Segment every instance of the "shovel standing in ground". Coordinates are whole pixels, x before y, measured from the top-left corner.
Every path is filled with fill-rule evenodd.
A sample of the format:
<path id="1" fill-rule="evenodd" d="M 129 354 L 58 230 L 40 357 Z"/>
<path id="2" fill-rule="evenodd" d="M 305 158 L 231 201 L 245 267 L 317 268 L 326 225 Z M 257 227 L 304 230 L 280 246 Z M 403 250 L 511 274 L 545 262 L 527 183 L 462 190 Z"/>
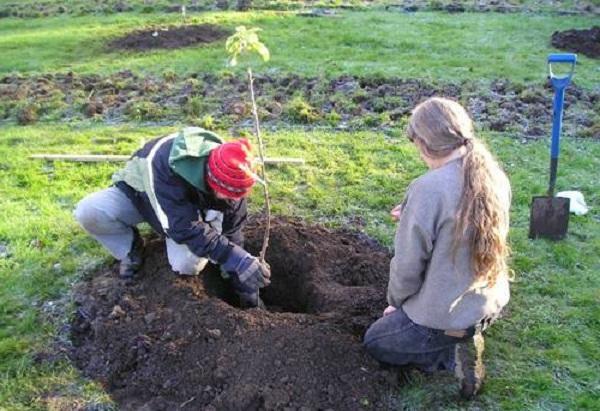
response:
<path id="1" fill-rule="evenodd" d="M 533 197 L 531 208 L 530 226 L 529 237 L 533 239 L 541 237 L 557 240 L 563 239 L 566 235 L 568 226 L 570 202 L 569 198 L 554 197 L 556 179 L 559 154 L 564 96 L 564 92 L 572 77 L 576 61 L 576 54 L 550 54 L 547 59 L 550 75 L 550 79 L 555 93 L 554 98 L 553 120 L 550 169 L 550 180 L 547 196 L 541 196 Z M 567 74 L 556 75 L 551 68 L 553 64 L 570 64 Z"/>

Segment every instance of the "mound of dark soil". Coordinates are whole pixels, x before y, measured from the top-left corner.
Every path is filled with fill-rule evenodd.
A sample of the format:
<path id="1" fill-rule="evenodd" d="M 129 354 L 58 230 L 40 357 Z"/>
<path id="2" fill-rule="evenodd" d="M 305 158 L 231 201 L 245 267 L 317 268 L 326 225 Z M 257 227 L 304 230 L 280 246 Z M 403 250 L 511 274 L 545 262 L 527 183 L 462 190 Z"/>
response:
<path id="1" fill-rule="evenodd" d="M 73 358 L 86 375 L 102 382 L 123 410 L 240 410 L 321 409 L 358 410 L 367 405 L 373 409 L 386 409 L 390 377 L 362 350 L 361 337 L 368 324 L 377 318 L 385 306 L 384 293 L 390 256 L 386 250 L 364 235 L 307 225 L 297 220 L 275 219 L 267 258 L 272 268 L 272 284 L 261 293 L 270 311 L 254 309 L 243 311 L 233 306 L 229 287 L 214 267 L 198 277 L 178 278 L 170 270 L 161 240 L 148 243 L 143 274 L 134 284 L 126 284 L 117 278 L 114 269 L 99 273 L 76 288 L 77 314 L 72 325 Z M 251 220 L 246 233 L 248 248 L 255 253 L 260 247 L 263 233 L 259 221 Z"/>
<path id="2" fill-rule="evenodd" d="M 583 54 L 592 58 L 600 58 L 600 26 L 595 26 L 591 28 L 579 30 L 575 29 L 559 32 L 557 31 L 552 34 L 551 40 L 551 44 L 555 47 L 559 49 Z"/>
<path id="3" fill-rule="evenodd" d="M 141 50 L 145 50 L 158 48 L 175 49 L 189 46 L 197 44 L 210 43 L 220 40 L 228 36 L 231 33 L 227 30 L 218 26 L 209 24 L 203 24 L 164 28 L 160 28 L 138 31 L 129 34 L 113 41 L 109 45 L 109 49 Z"/>

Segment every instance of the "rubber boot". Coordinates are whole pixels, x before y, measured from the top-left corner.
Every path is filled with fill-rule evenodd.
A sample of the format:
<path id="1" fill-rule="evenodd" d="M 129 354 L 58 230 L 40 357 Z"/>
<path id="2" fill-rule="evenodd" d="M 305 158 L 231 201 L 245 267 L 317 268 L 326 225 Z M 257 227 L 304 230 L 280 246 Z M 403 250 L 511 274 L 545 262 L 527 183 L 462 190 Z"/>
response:
<path id="1" fill-rule="evenodd" d="M 141 266 L 143 261 L 144 242 L 139 233 L 138 229 L 134 227 L 132 229 L 134 234 L 131 249 L 126 257 L 120 262 L 119 273 L 120 277 L 124 279 L 132 279 Z"/>

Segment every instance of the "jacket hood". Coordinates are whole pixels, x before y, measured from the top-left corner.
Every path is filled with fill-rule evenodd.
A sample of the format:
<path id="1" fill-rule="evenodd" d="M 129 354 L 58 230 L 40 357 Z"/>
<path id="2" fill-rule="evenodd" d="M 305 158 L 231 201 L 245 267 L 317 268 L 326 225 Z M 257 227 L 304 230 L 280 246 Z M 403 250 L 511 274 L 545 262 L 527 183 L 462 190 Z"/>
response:
<path id="1" fill-rule="evenodd" d="M 174 139 L 169 158 L 169 165 L 172 170 L 193 186 L 204 192 L 208 192 L 204 177 L 205 175 L 205 167 L 208 156 L 211 151 L 218 146 L 223 143 L 222 139 L 214 133 L 198 127 L 188 127 L 181 130 Z"/>

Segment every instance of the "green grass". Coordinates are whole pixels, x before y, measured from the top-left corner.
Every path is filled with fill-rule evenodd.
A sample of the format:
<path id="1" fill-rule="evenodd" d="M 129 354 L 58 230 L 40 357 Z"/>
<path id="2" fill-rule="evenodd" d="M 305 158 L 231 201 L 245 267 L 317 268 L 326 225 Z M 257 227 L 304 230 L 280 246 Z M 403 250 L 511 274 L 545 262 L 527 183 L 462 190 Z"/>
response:
<path id="1" fill-rule="evenodd" d="M 600 409 L 600 257 L 600 145 L 597 141 L 567 140 L 563 142 L 557 188 L 581 190 L 592 209 L 588 216 L 572 217 L 568 239 L 557 243 L 527 239 L 530 197 L 546 192 L 549 150 L 545 141 L 522 145 L 515 136 L 489 134 L 485 136 L 504 164 L 513 185 L 511 244 L 514 251 L 511 266 L 517 275 L 507 315 L 489 331 L 487 364 L 490 376 L 485 393 L 472 404 L 456 402 L 454 380 L 442 376 L 424 377 L 398 390 L 393 399 L 397 409 L 498 409 L 521 410 Z M 135 123 L 118 126 L 86 123 L 61 124 L 57 121 L 29 127 L 0 126 L 0 375 L 0 410 L 68 410 L 95 404 L 97 410 L 111 408 L 110 397 L 99 384 L 82 378 L 68 361 L 36 362 L 34 353 L 49 352 L 71 310 L 69 292 L 74 281 L 110 260 L 106 252 L 78 228 L 70 213 L 78 200 L 88 193 L 106 186 L 119 164 L 46 163 L 27 159 L 34 152 L 128 154 L 144 140 L 174 129 L 141 127 Z M 486 82 L 499 77 L 530 84 L 545 81 L 545 54 L 552 52 L 548 41 L 553 31 L 594 25 L 593 17 L 511 14 L 382 13 L 369 12 L 342 12 L 339 18 L 308 19 L 276 12 L 193 14 L 194 21 L 222 24 L 232 28 L 239 24 L 262 26 L 262 38 L 272 51 L 272 61 L 255 69 L 261 73 L 289 72 L 307 75 L 336 75 L 397 76 L 432 80 Z M 366 231 L 390 246 L 394 228 L 387 211 L 399 202 L 409 181 L 426 170 L 408 141 L 374 132 L 342 133 L 293 129 L 266 133 L 268 154 L 305 157 L 306 167 L 284 166 L 269 170 L 275 212 L 339 226 L 362 218 Z M 81 74 L 110 74 L 126 68 L 144 73 L 225 71 L 224 42 L 205 47 L 142 53 L 107 53 L 105 42 L 134 28 L 179 22 L 177 14 L 127 14 L 37 19 L 0 19 L 0 77 L 12 73 L 25 75 L 72 71 Z M 576 75 L 576 83 L 597 90 L 600 71 L 597 61 L 581 56 Z M 253 210 L 261 209 L 262 197 L 257 189 L 250 202 Z"/>
<path id="2" fill-rule="evenodd" d="M 46 409 L 51 403 L 106 404 L 111 402 L 98 384 L 83 380 L 66 360 L 42 366 L 32 360 L 32 352 L 43 351 L 70 310 L 67 295 L 73 281 L 109 259 L 106 252 L 78 228 L 70 213 L 77 201 L 89 192 L 105 187 L 118 164 L 43 163 L 26 158 L 33 152 L 128 153 L 138 147 L 140 140 L 164 133 L 173 128 L 140 128 L 133 125 L 116 127 L 82 124 L 73 126 L 7 127 L 0 131 L 0 243 L 8 248 L 10 257 L 0 259 L 0 374 L 0 410 Z M 600 167 L 600 145 L 592 141 L 564 141 L 558 187 L 582 190 L 593 211 L 586 216 L 572 217 L 569 237 L 563 242 L 531 241 L 527 236 L 530 197 L 545 192 L 548 147 L 542 142 L 523 145 L 505 136 L 488 135 L 488 141 L 505 166 L 514 188 L 511 241 L 514 252 L 512 266 L 517 275 L 507 316 L 489 331 L 487 364 L 490 376 L 485 394 L 472 405 L 488 409 L 596 409 L 600 404 L 600 338 L 599 315 L 600 229 L 598 225 L 600 202 L 600 183 L 594 175 Z M 269 154 L 302 157 L 308 161 L 305 167 L 287 166 L 270 169 L 271 189 L 275 212 L 340 226 L 359 215 L 366 223 L 365 230 L 390 246 L 394 228 L 387 212 L 401 199 L 408 182 L 425 170 L 412 146 L 406 140 L 373 133 L 306 132 L 290 130 L 265 135 Z M 399 389 L 395 402 L 403 409 L 462 409 L 470 406 L 456 401 L 453 380 L 443 376 L 434 376 Z M 251 198 L 253 211 L 261 206 L 261 196 L 258 189 Z"/>
<path id="3" fill-rule="evenodd" d="M 371 12 L 343 12 L 339 17 L 310 19 L 280 12 L 230 13 L 207 13 L 194 15 L 193 22 L 222 24 L 233 29 L 236 25 L 245 24 L 263 28 L 262 38 L 272 52 L 272 60 L 267 65 L 259 65 L 256 71 L 291 72 L 314 76 L 318 75 L 335 76 L 343 74 L 394 76 L 448 81 L 483 80 L 506 78 L 520 82 L 542 82 L 546 75 L 545 59 L 548 53 L 558 51 L 550 47 L 550 37 L 555 30 L 591 27 L 596 19 L 591 17 L 544 16 L 521 14 L 448 14 L 427 12 L 410 14 Z M 172 70 L 178 73 L 203 72 L 219 72 L 225 70 L 224 41 L 207 46 L 168 51 L 153 51 L 141 53 L 110 52 L 105 48 L 108 41 L 132 30 L 144 27 L 178 24 L 180 20 L 176 14 L 128 14 L 106 16 L 56 17 L 45 19 L 1 19 L 0 24 L 0 75 L 17 71 L 23 74 L 46 72 L 110 73 L 127 69 L 147 73 L 161 73 Z M 587 87 L 597 87 L 600 68 L 595 60 L 580 56 L 575 82 Z"/>

